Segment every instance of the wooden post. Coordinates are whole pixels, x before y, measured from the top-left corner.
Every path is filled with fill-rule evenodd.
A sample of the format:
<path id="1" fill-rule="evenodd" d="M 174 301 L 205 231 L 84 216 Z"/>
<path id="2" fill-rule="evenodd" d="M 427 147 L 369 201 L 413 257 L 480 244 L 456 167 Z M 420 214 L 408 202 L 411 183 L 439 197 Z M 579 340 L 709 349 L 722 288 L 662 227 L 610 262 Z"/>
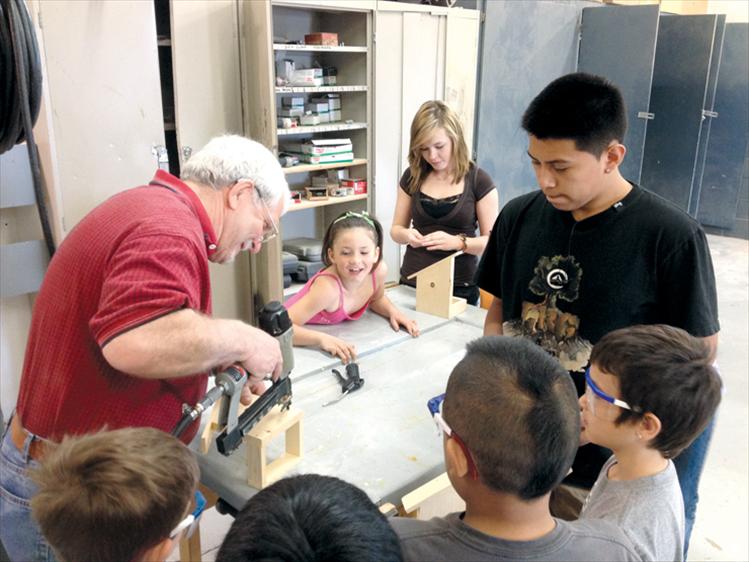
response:
<path id="1" fill-rule="evenodd" d="M 416 289 L 417 293 L 416 302 L 416 310 L 422 312 L 449 319 L 465 310 L 467 303 L 465 299 L 453 296 L 454 270 L 455 258 L 463 253 L 459 251 L 409 276 L 408 279 L 417 278 Z"/>
<path id="2" fill-rule="evenodd" d="M 254 488 L 261 489 L 278 479 L 301 459 L 302 453 L 302 425 L 303 411 L 292 409 L 283 412 L 279 406 L 275 406 L 248 434 L 244 440 L 246 448 L 246 458 L 248 470 L 248 484 Z M 270 463 L 267 463 L 266 450 L 267 444 L 283 432 L 285 435 L 285 453 Z"/>

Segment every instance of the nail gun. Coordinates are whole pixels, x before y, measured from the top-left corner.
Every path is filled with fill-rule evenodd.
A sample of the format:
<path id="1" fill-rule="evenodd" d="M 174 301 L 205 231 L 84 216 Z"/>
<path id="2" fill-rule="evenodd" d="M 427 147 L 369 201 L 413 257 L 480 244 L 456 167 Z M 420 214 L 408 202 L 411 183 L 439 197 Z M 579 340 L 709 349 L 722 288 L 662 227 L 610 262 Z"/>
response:
<path id="1" fill-rule="evenodd" d="M 239 447 L 244 436 L 274 407 L 280 404 L 284 410 L 291 406 L 292 389 L 289 375 L 294 365 L 292 342 L 292 323 L 286 310 L 279 301 L 271 301 L 262 308 L 259 315 L 259 327 L 279 341 L 283 362 L 283 370 L 277 381 L 243 412 L 238 417 L 239 402 L 241 391 L 248 378 L 246 371 L 237 364 L 216 375 L 216 385 L 192 408 L 188 405 L 183 405 L 183 417 L 172 432 L 176 437 L 209 406 L 221 399 L 218 423 L 222 428 L 216 440 L 218 451 L 227 457 Z"/>

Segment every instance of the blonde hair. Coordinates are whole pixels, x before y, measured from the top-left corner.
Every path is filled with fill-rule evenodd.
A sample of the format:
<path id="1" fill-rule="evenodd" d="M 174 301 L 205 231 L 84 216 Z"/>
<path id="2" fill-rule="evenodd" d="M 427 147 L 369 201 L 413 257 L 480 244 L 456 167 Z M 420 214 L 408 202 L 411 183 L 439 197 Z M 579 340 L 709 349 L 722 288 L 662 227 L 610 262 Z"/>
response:
<path id="1" fill-rule="evenodd" d="M 198 482 L 199 470 L 195 457 L 179 440 L 157 429 L 141 427 L 104 431 L 88 435 L 66 438 L 45 457 L 38 469 L 32 470 L 31 477 L 40 489 L 31 501 L 32 512 L 44 535 L 60 560 L 71 562 L 78 560 L 131 561 L 166 538 L 186 514 Z"/>
<path id="2" fill-rule="evenodd" d="M 446 103 L 436 100 L 424 102 L 414 117 L 411 125 L 409 153 L 408 157 L 411 176 L 408 182 L 407 190 L 410 195 L 418 192 L 422 184 L 432 169 L 431 165 L 422 158 L 421 149 L 423 145 L 438 127 L 444 129 L 452 144 L 451 170 L 453 182 L 457 184 L 465 177 L 472 163 L 464 136 L 463 127 L 456 113 Z"/>

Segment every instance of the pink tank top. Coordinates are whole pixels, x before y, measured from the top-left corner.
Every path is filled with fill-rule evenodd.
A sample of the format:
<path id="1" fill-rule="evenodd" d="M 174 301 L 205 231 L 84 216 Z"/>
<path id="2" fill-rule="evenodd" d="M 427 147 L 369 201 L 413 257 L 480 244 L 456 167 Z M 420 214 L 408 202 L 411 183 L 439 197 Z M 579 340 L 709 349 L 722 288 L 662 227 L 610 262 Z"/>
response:
<path id="1" fill-rule="evenodd" d="M 306 282 L 302 289 L 290 297 L 283 305 L 288 309 L 307 294 L 315 280 L 320 276 L 326 276 L 335 279 L 339 290 L 339 306 L 335 311 L 331 312 L 324 310 L 320 311 L 307 321 L 307 324 L 337 324 L 347 321 L 356 320 L 361 317 L 368 307 L 371 301 L 371 297 L 367 301 L 360 309 L 349 315 L 344 309 L 344 302 L 343 287 L 340 280 L 337 276 L 326 272 L 322 269 Z M 372 274 L 373 296 L 376 288 L 375 272 L 373 269 Z"/>

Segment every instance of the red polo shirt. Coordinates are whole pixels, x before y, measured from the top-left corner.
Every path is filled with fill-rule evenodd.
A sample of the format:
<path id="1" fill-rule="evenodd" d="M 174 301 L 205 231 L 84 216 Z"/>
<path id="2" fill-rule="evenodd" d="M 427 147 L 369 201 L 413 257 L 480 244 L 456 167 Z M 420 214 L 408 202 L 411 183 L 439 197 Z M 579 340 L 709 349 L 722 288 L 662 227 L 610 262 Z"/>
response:
<path id="1" fill-rule="evenodd" d="M 206 390 L 207 373 L 172 379 L 142 379 L 113 369 L 104 359 L 101 349 L 108 341 L 128 330 L 182 308 L 187 307 L 210 315 L 211 305 L 208 257 L 215 249 L 215 234 L 204 208 L 195 193 L 176 177 L 159 170 L 149 185 L 131 189 L 114 196 L 93 210 L 69 233 L 51 261 L 34 306 L 17 408 L 23 426 L 32 433 L 57 441 L 65 434 L 79 434 L 107 427 L 148 426 L 170 431 L 180 418 L 182 403 L 194 404 Z M 186 443 L 197 430 L 196 424 L 182 436 Z"/>

